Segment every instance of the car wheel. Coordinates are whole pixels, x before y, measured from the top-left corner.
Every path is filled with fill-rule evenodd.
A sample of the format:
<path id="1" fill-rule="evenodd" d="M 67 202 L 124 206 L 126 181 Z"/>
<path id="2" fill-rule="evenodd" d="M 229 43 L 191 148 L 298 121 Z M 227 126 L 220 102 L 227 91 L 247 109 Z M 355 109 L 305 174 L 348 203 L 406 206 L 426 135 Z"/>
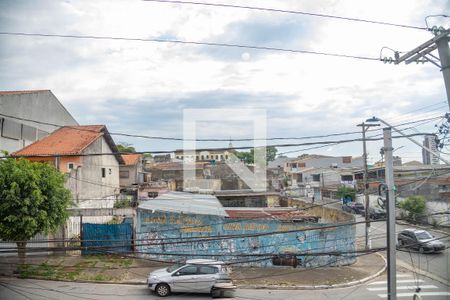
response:
<path id="1" fill-rule="evenodd" d="M 164 283 L 161 283 L 156 286 L 155 291 L 158 296 L 163 297 L 168 296 L 170 293 L 170 288 L 168 284 Z"/>
<path id="2" fill-rule="evenodd" d="M 422 255 L 425 251 L 423 247 L 419 247 L 419 251 Z"/>
<path id="3" fill-rule="evenodd" d="M 404 245 L 403 240 L 398 240 L 398 244 L 400 248 L 401 247 Z"/>

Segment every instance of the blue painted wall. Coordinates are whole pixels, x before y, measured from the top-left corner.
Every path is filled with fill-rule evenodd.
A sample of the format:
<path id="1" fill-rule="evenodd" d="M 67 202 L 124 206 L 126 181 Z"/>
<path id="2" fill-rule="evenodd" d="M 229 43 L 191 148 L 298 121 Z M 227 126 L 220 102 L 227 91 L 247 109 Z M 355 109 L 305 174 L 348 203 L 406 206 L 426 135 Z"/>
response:
<path id="1" fill-rule="evenodd" d="M 355 251 L 355 229 L 352 225 L 328 229 L 319 229 L 328 224 L 306 223 L 289 223 L 276 220 L 240 220 L 208 215 L 181 214 L 177 213 L 153 211 L 138 209 L 137 218 L 137 251 L 158 259 L 172 261 L 195 258 L 212 258 L 229 262 L 234 262 L 255 260 L 239 264 L 246 265 L 272 267 L 271 259 L 261 260 L 259 256 L 245 257 L 236 257 L 240 254 L 272 254 L 318 252 L 341 251 Z M 306 256 L 298 255 L 303 267 L 312 267 L 334 265 L 343 265 L 353 263 L 355 259 L 354 255 L 342 256 Z M 199 237 L 254 234 L 267 232 L 297 230 L 305 227 L 318 229 L 306 231 L 248 237 L 241 237 L 209 241 L 197 242 Z M 177 243 L 182 239 L 197 238 L 191 243 Z"/>
<path id="2" fill-rule="evenodd" d="M 87 248 L 82 250 L 82 255 L 91 254 L 102 254 L 110 252 L 116 252 L 131 251 L 132 231 L 132 224 L 127 223 L 119 224 L 99 224 L 83 223 L 82 226 L 83 233 L 82 246 Z M 89 247 L 95 247 L 90 249 Z"/>

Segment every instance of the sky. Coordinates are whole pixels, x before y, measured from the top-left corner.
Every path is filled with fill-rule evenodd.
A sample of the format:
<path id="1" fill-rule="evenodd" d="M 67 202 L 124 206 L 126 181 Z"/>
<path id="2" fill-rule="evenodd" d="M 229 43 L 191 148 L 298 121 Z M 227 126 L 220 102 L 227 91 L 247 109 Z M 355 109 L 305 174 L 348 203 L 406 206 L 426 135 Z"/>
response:
<path id="1" fill-rule="evenodd" d="M 196 137 L 222 139 L 252 138 L 255 124 L 248 122 L 232 122 L 226 109 L 262 109 L 266 111 L 267 137 L 299 137 L 361 131 L 356 125 L 374 115 L 394 125 L 443 115 L 449 110 L 442 75 L 439 69 L 431 64 L 392 65 L 377 61 L 278 51 L 172 43 L 0 35 L 0 90 L 50 89 L 80 124 L 105 124 L 110 132 L 183 138 L 183 112 L 187 109 L 221 109 L 215 119 L 198 123 Z M 141 1 L 43 1 L 0 0 L 0 31 L 71 35 L 87 35 L 249 45 L 342 54 L 375 58 L 394 55 L 391 49 L 408 52 L 434 36 L 429 31 L 301 15 L 244 9 Z M 357 1 L 320 0 L 314 1 L 288 0 L 276 1 L 236 0 L 232 1 L 198 0 L 209 3 L 223 3 L 319 13 L 425 27 L 424 18 L 429 15 L 450 13 L 450 3 L 444 0 Z M 277 150 L 293 157 L 305 153 L 361 156 L 363 143 L 355 142 L 302 151 L 311 146 L 281 147 Z M 138 151 L 156 151 L 180 149 L 183 142 L 114 136 L 115 141 L 133 144 Z M 421 149 L 406 139 L 394 139 L 394 148 L 403 161 L 421 160 Z M 436 120 L 410 125 L 404 133 L 435 132 Z M 270 141 L 271 144 L 361 138 L 360 133 L 330 138 Z M 379 161 L 382 142 L 368 142 L 369 162 Z M 450 27 L 450 18 L 433 17 L 428 19 L 429 25 Z M 197 147 L 225 147 L 228 141 L 218 142 L 198 142 Z M 367 136 L 381 135 L 381 126 Z M 253 145 L 248 142 L 232 142 L 237 146 Z"/>

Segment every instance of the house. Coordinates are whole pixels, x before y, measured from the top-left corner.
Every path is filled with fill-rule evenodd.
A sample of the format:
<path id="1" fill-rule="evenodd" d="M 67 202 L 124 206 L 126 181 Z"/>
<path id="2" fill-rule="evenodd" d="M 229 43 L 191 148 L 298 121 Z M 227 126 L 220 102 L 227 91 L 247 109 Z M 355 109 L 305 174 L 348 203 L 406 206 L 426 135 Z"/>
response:
<path id="1" fill-rule="evenodd" d="M 0 91 L 0 149 L 11 153 L 31 144 L 36 141 L 48 135 L 62 126 L 78 126 L 77 122 L 50 90 L 29 90 L 27 91 Z"/>
<path id="2" fill-rule="evenodd" d="M 175 151 L 175 158 L 180 160 L 193 161 L 226 161 L 231 159 L 235 151 L 231 142 L 230 141 L 228 148 L 212 150 L 205 150 L 201 151 L 199 150 L 195 150 L 179 149 Z"/>
<path id="3" fill-rule="evenodd" d="M 143 156 L 140 154 L 129 153 L 131 154 L 121 154 L 125 164 L 119 166 L 120 187 L 124 188 L 144 183 L 148 181 L 147 173 L 143 171 Z"/>
<path id="4" fill-rule="evenodd" d="M 80 207 L 111 207 L 116 197 L 120 193 L 119 178 L 119 165 L 126 164 L 123 158 L 118 152 L 117 147 L 110 135 L 105 125 L 89 125 L 85 126 L 77 126 L 63 127 L 55 131 L 47 136 L 20 150 L 13 153 L 12 156 L 20 157 L 24 157 L 32 161 L 45 162 L 53 165 L 60 171 L 66 174 L 68 179 L 66 183 L 67 188 L 71 190 L 74 201 Z M 102 199 L 107 201 L 98 201 Z"/>

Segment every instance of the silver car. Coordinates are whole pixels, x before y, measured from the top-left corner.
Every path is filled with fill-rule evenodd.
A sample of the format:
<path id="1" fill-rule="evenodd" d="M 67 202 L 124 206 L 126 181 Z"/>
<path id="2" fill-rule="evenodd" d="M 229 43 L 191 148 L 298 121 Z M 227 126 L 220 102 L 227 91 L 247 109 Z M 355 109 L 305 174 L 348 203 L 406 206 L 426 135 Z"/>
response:
<path id="1" fill-rule="evenodd" d="M 148 275 L 147 282 L 148 287 L 152 290 L 159 296 L 163 297 L 167 296 L 172 292 L 205 293 L 217 294 L 226 290 L 233 292 L 235 288 L 229 276 L 229 271 L 225 266 L 223 262 L 214 260 L 204 259 L 187 260 L 185 264 L 180 264 L 161 269 L 155 270 Z"/>

